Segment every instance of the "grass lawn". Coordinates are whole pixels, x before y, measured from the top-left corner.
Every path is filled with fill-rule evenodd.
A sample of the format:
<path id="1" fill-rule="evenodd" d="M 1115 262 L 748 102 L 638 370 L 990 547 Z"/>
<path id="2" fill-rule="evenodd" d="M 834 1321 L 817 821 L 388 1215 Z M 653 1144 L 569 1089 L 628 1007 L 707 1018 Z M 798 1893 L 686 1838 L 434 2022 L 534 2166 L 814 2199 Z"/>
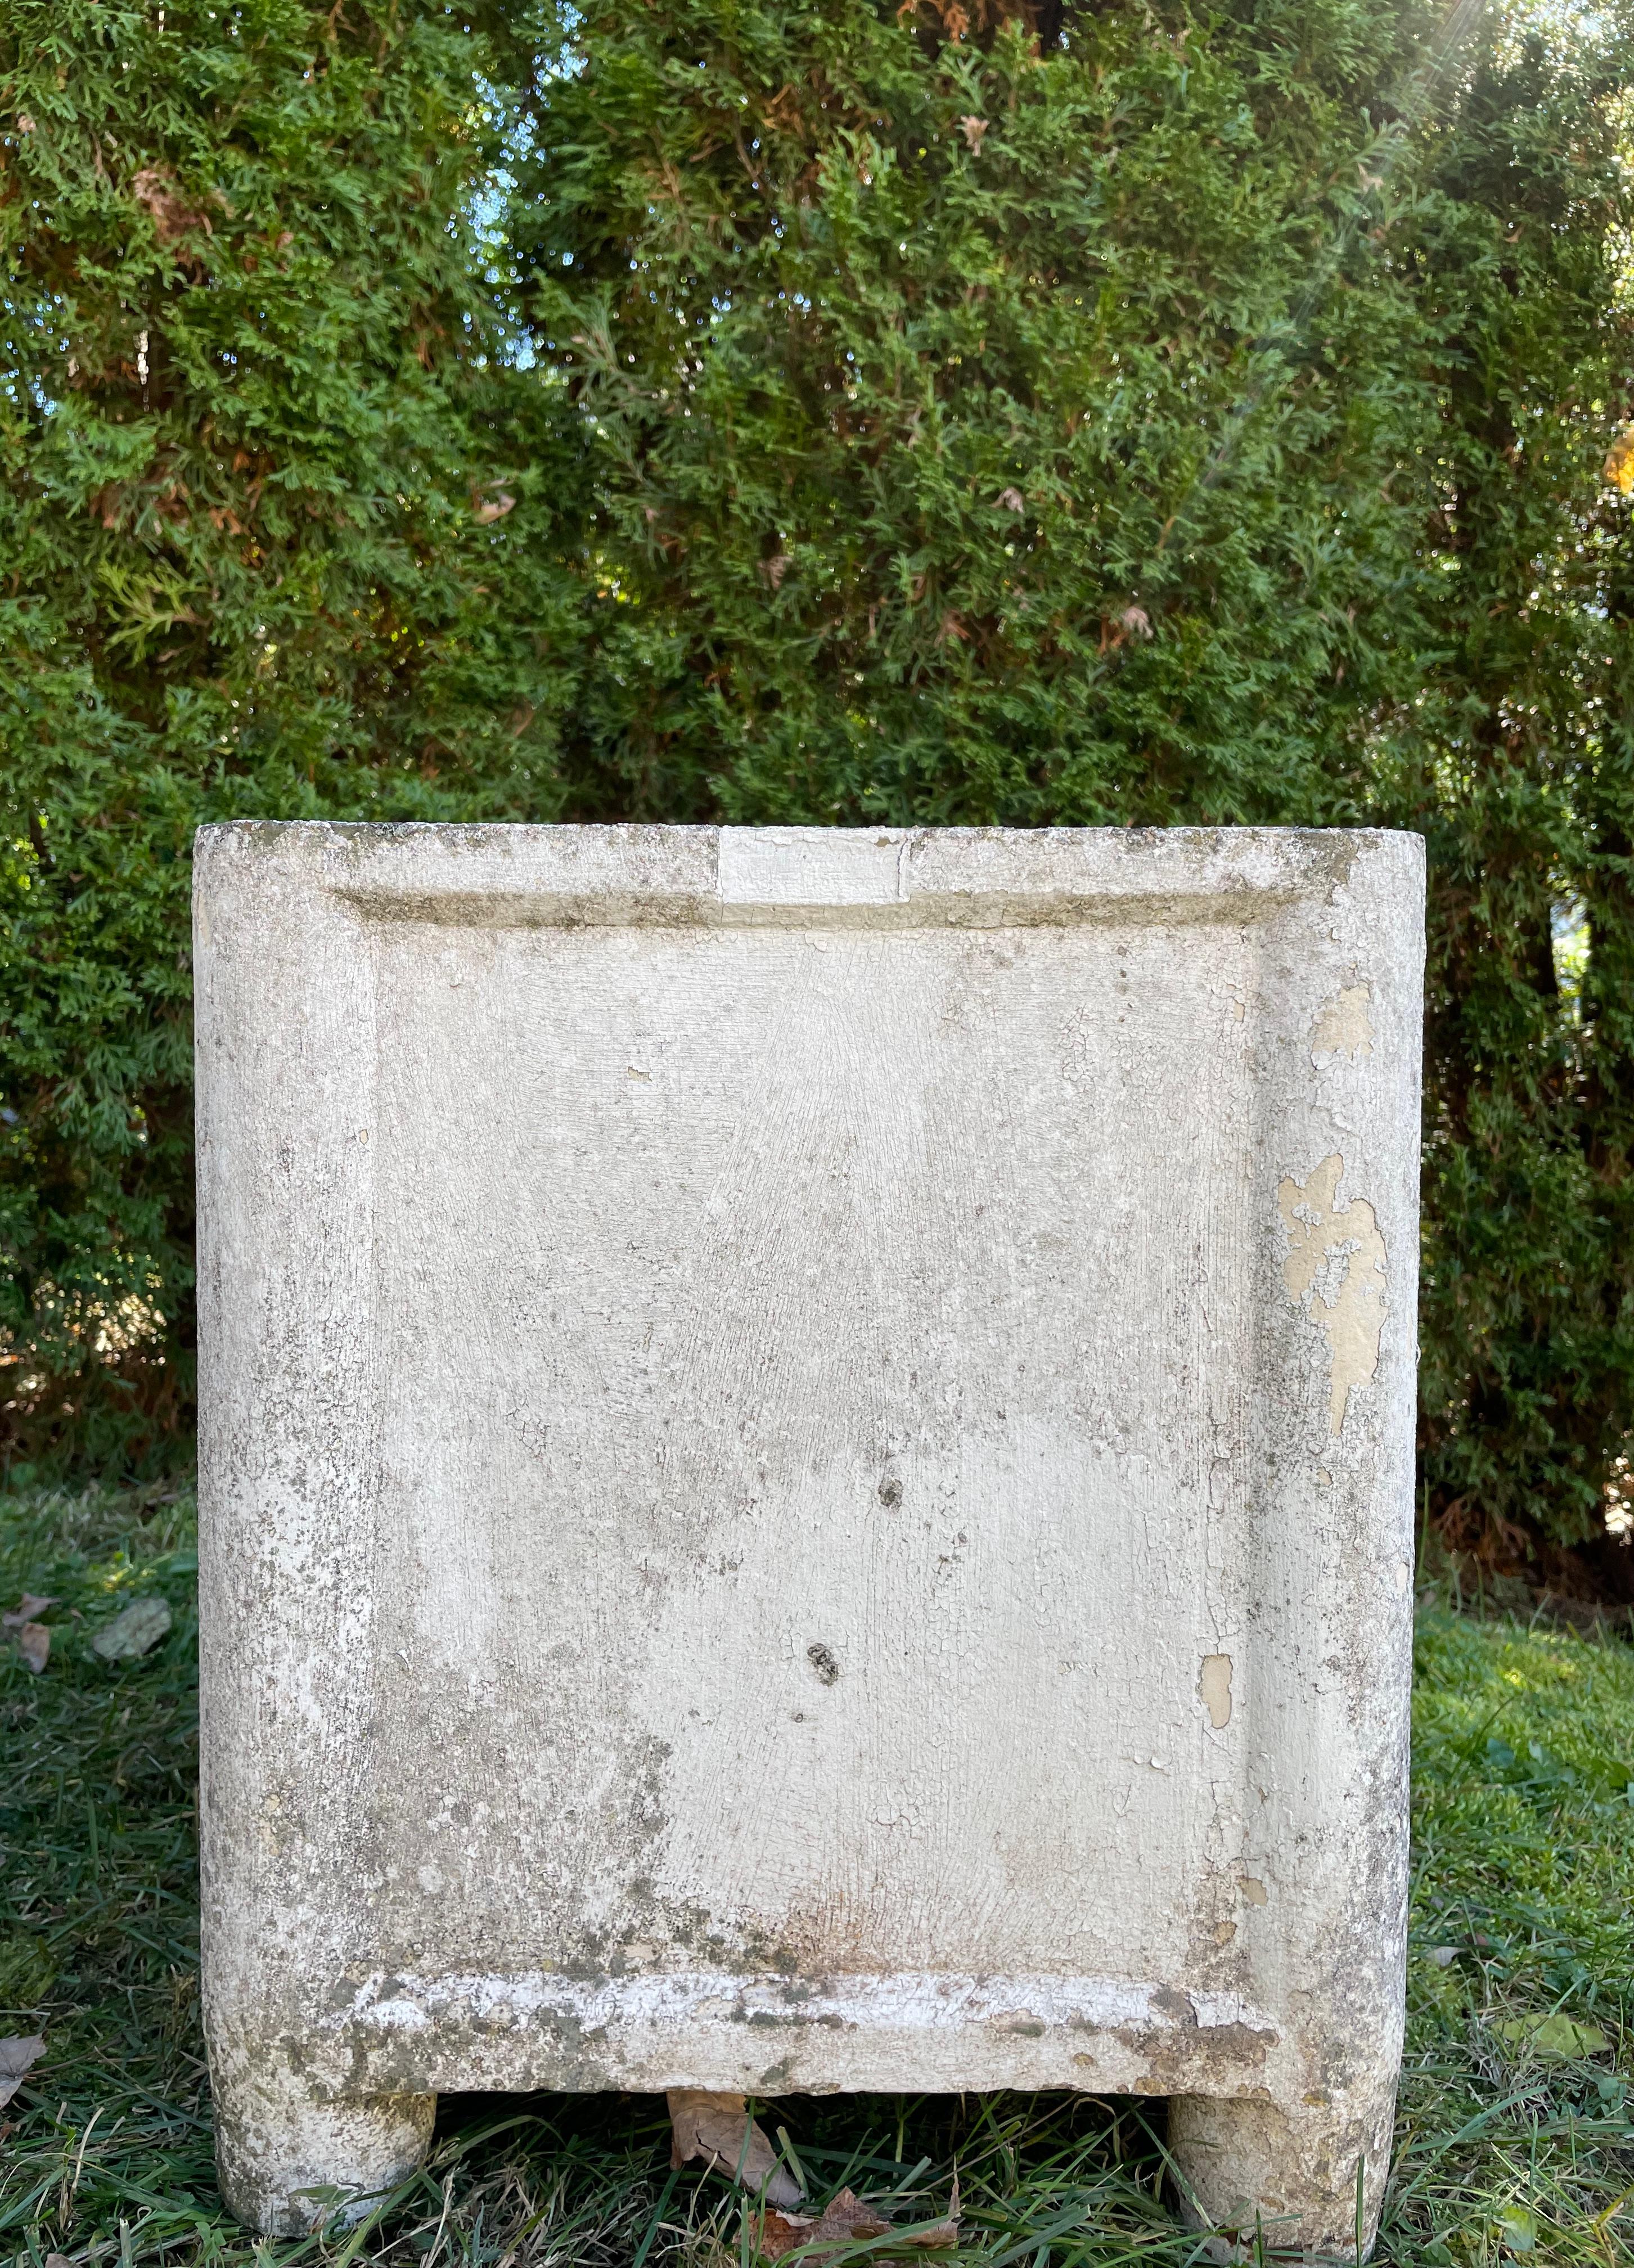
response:
<path id="1" fill-rule="evenodd" d="M 0 1609 L 26 1591 L 55 1596 L 49 1665 L 36 1676 L 11 1646 L 0 1650 L 0 2035 L 45 2032 L 48 2051 L 0 2117 L 0 2260 L 182 2264 L 391 2261 L 395 2268 L 493 2262 L 495 2268 L 740 2268 L 748 2257 L 739 2202 L 714 2176 L 669 2173 L 664 2105 L 651 2097 L 446 2098 L 431 2169 L 357 2233 L 276 2246 L 254 2241 L 224 2215 L 213 2183 L 207 2088 L 197 2028 L 194 1860 L 195 1563 L 190 1499 L 149 1495 L 0 1498 Z M 1378 2258 L 1395 2264 L 1634 2261 L 1634 1648 L 1429 1607 L 1421 1617 L 1417 1704 L 1416 1838 L 1410 2035 L 1395 2169 Z M 961 2252 L 928 2257 L 1047 2268 L 1196 2259 L 1168 2210 L 1158 2106 L 1059 2097 L 789 2100 L 774 2107 L 819 2195 L 846 2182 L 907 2220 L 946 2211 L 955 2160 L 964 2219 Z M 171 1634 L 145 1659 L 110 1667 L 88 1640 L 121 1603 L 152 1592 L 173 1609 Z"/>

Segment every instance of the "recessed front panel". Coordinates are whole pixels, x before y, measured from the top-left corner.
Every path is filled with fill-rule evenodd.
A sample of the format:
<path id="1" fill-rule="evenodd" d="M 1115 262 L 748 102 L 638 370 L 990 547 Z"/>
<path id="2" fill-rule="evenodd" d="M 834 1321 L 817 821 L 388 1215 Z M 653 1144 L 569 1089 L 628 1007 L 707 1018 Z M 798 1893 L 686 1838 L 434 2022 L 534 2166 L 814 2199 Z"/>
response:
<path id="1" fill-rule="evenodd" d="M 1399 2025 L 1410 1500 L 1420 869 L 1416 847 L 1388 836 L 241 827 L 204 839 L 199 897 L 206 1947 L 211 2054 L 248 2087 L 271 2051 L 317 2100 L 394 2099 L 453 2087 L 1099 2087 L 1274 2101 L 1372 2133 Z"/>
<path id="2" fill-rule="evenodd" d="M 1218 1633 L 1209 1573 L 1240 1558 L 1252 1478 L 1254 1212 L 1275 1203 L 1253 1145 L 1254 932 L 1075 924 L 989 933 L 804 929 L 423 931 L 382 923 L 369 932 L 381 1030 L 373 1125 L 374 1309 L 392 1323 L 380 1376 L 372 1796 L 357 1845 L 380 1876 L 366 1934 L 387 1960 L 413 1960 L 428 1933 L 470 1968 L 632 1961 L 651 1968 L 1165 1973 L 1183 1966 L 1228 1754 L 1197 1691 Z M 1139 1894 L 1152 1867 L 1174 1889 L 1159 1907 Z"/>

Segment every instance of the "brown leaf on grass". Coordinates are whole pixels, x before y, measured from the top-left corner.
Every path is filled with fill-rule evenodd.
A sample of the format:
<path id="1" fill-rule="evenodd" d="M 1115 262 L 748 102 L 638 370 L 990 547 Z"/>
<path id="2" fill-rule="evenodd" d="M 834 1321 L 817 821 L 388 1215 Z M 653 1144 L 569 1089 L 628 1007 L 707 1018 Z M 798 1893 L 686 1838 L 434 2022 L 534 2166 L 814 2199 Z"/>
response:
<path id="1" fill-rule="evenodd" d="M 30 1669 L 36 1675 L 42 1673 L 47 1665 L 50 1649 L 50 1631 L 45 1625 L 33 1622 L 24 1624 L 14 1634 L 14 1641 Z"/>
<path id="2" fill-rule="evenodd" d="M 738 2180 L 743 2187 L 763 2195 L 769 2205 L 781 2207 L 799 2204 L 803 2192 L 758 2124 L 748 2117 L 744 2095 L 699 2089 L 670 2089 L 666 2096 L 672 2121 L 672 2165 L 678 2168 L 702 2156 L 711 2168 Z"/>
<path id="3" fill-rule="evenodd" d="M 897 2242 L 880 2257 L 891 2257 L 897 2250 L 931 2250 L 953 2249 L 957 2244 L 959 2224 L 956 2215 L 931 2223 L 914 2225 L 899 2230 L 847 2188 L 835 2197 L 820 2217 L 809 2217 L 768 2210 L 762 2217 L 757 2243 L 762 2256 L 774 2260 L 799 2252 L 814 2258 L 851 2244 L 894 2234 Z"/>
<path id="4" fill-rule="evenodd" d="M 769 2259 L 777 2259 L 797 2250 L 820 2247 L 828 2250 L 886 2235 L 891 2225 L 847 2188 L 834 2199 L 821 2216 L 795 2215 L 768 2210 L 762 2216 L 758 2237 L 759 2250 Z"/>
<path id="5" fill-rule="evenodd" d="M 24 1593 L 16 1609 L 0 1616 L 0 1628 L 12 1630 L 35 1620 L 40 1614 L 59 1602 L 55 1598 Z"/>
<path id="6" fill-rule="evenodd" d="M 24 1593 L 16 1609 L 0 1616 L 0 1628 L 10 1636 L 30 1668 L 37 1675 L 46 1668 L 50 1649 L 50 1632 L 47 1627 L 33 1618 L 58 1602 L 55 1599 Z"/>
<path id="7" fill-rule="evenodd" d="M 43 2052 L 47 2043 L 42 2036 L 0 2039 L 0 2107 L 4 2107 L 16 2092 L 29 2069 Z"/>
<path id="8" fill-rule="evenodd" d="M 958 2246 L 960 2224 L 956 2217 L 950 2216 L 938 2221 L 923 2224 L 903 2230 L 897 2240 L 902 2247 L 925 2250 L 953 2250 Z"/>

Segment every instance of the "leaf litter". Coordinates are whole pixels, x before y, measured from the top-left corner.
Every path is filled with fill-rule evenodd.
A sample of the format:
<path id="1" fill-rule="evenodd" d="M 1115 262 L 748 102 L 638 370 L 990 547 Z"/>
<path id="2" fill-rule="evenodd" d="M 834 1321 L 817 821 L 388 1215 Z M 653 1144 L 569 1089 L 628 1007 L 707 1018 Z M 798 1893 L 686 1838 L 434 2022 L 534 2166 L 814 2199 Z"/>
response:
<path id="1" fill-rule="evenodd" d="M 42 2036 L 0 2038 L 0 2108 L 4 2108 L 16 2093 L 31 2067 L 44 2052 L 46 2043 Z"/>
<path id="2" fill-rule="evenodd" d="M 725 2174 L 775 2206 L 791 2206 L 800 2202 L 805 2192 L 756 2121 L 749 2116 L 743 2095 L 676 2088 L 666 2094 L 672 2124 L 672 2167 L 678 2169 L 701 2156 L 711 2169 Z"/>
<path id="3" fill-rule="evenodd" d="M 133 1601 L 91 1639 L 92 1650 L 102 1659 L 111 1662 L 137 1659 L 148 1653 L 169 1632 L 173 1619 L 170 1609 L 163 1599 L 151 1594 Z"/>
<path id="4" fill-rule="evenodd" d="M 939 2250 L 955 2248 L 960 2238 L 956 2182 L 951 2213 L 941 2220 L 898 2228 L 845 2187 L 818 2216 L 811 2217 L 787 2213 L 769 2208 L 762 2214 L 757 2237 L 758 2249 L 764 2258 L 777 2260 L 797 2253 L 814 2258 L 855 2244 L 891 2235 L 894 2242 L 879 2248 L 872 2257 L 890 2259 L 900 2250 Z"/>
<path id="5" fill-rule="evenodd" d="M 44 1671 L 49 1657 L 51 1634 L 49 1629 L 35 1617 L 59 1602 L 55 1598 L 23 1592 L 17 1609 L 0 1616 L 0 1629 L 8 1633 L 31 1670 L 37 1675 Z"/>
<path id="6" fill-rule="evenodd" d="M 1534 2055 L 1557 2060 L 1579 2060 L 1611 2052 L 1616 2043 L 1601 2027 L 1557 2013 L 1507 2017 L 1490 2022 L 1490 2031 L 1513 2049 L 1529 2049 Z"/>

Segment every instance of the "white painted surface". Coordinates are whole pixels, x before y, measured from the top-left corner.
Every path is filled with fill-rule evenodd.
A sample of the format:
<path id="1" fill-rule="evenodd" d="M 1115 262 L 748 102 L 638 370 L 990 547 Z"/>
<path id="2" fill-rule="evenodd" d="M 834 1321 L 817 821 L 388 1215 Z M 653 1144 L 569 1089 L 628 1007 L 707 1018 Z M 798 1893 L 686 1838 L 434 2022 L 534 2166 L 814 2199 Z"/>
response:
<path id="1" fill-rule="evenodd" d="M 814 907 L 887 903 L 905 901 L 907 855 L 911 838 L 902 831 L 769 828 L 721 829 L 718 846 L 718 890 L 723 903 Z"/>
<path id="2" fill-rule="evenodd" d="M 1416 838 L 1361 834 L 242 827 L 204 830 L 197 851 L 208 2010 L 228 2195 L 266 2226 L 292 2224 L 290 2167 L 320 2161 L 335 2119 L 385 2095 L 377 2177 L 418 2148 L 416 2102 L 451 2086 L 750 2089 L 1070 2086 L 1184 2096 L 1174 2130 L 1208 2209 L 1281 2201 L 1307 2242 L 1339 2242 L 1353 2223 L 1357 2154 L 1381 2167 L 1400 2037 L 1409 1641 L 1422 859 Z"/>

